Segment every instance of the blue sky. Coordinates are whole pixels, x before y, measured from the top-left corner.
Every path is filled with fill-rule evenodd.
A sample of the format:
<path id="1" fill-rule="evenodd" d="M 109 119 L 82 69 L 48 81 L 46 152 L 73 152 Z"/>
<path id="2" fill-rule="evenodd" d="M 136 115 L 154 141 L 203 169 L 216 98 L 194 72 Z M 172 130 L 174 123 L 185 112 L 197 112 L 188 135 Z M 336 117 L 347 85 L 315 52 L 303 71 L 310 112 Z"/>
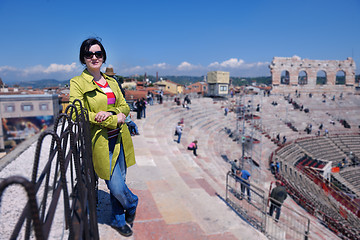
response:
<path id="1" fill-rule="evenodd" d="M 127 76 L 135 74 L 161 75 L 184 75 L 203 76 L 209 71 L 218 70 L 229 71 L 231 76 L 271 76 L 268 66 L 274 56 L 289 57 L 296 55 L 302 58 L 325 60 L 344 60 L 348 57 L 353 57 L 356 64 L 360 64 L 360 0 L 352 0 L 223 0 L 219 1 L 205 0 L 158 1 L 154 0 L 119 1 L 43 0 L 0 0 L 0 25 L 2 53 L 0 60 L 0 76 L 4 82 L 53 78 L 59 80 L 66 80 L 81 73 L 83 68 L 78 59 L 79 49 L 82 41 L 89 37 L 100 37 L 108 55 L 106 66 L 113 67 L 117 74 Z"/>

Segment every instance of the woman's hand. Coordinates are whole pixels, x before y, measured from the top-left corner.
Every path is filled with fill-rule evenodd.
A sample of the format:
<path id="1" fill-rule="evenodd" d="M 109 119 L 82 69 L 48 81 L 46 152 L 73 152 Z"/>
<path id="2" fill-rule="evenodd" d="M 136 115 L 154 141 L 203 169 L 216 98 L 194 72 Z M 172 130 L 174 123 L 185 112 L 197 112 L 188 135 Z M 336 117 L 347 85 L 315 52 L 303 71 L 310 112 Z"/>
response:
<path id="1" fill-rule="evenodd" d="M 117 116 L 118 120 L 117 123 L 120 124 L 124 124 L 125 122 L 125 120 L 126 116 L 122 113 L 118 113 Z"/>
<path id="2" fill-rule="evenodd" d="M 95 117 L 95 121 L 100 122 L 105 121 L 108 117 L 112 115 L 110 112 L 102 111 L 101 111 L 97 113 Z"/>

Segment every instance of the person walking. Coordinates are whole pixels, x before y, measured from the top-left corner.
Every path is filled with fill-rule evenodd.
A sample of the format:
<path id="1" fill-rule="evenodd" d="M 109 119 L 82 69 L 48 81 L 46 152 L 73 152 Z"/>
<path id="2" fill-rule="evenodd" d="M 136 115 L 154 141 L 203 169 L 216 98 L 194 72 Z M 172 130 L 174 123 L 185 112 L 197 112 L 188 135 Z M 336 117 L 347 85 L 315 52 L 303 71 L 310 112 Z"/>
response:
<path id="1" fill-rule="evenodd" d="M 283 203 L 287 197 L 287 192 L 285 187 L 284 187 L 282 182 L 278 180 L 277 182 L 276 180 L 276 187 L 271 191 L 270 196 L 270 201 L 271 205 L 270 206 L 269 215 L 272 216 L 274 211 L 276 211 L 275 221 L 278 222 L 280 217 L 281 209 L 281 207 Z"/>
<path id="2" fill-rule="evenodd" d="M 95 173 L 102 179 L 104 179 L 110 191 L 110 198 L 112 210 L 112 220 L 110 225 L 119 232 L 122 236 L 131 236 L 133 232 L 131 227 L 135 219 L 136 211 L 138 203 L 138 197 L 126 186 L 126 176 L 127 168 L 135 164 L 135 155 L 132 140 L 124 118 L 129 114 L 130 109 L 123 96 L 118 84 L 115 79 L 101 72 L 101 68 L 107 57 L 105 49 L 99 39 L 95 38 L 90 38 L 83 41 L 81 45 L 79 57 L 80 61 L 85 67 L 81 75 L 75 77 L 70 80 L 70 101 L 80 110 L 80 103 L 76 99 L 80 100 L 82 106 L 88 110 L 92 144 L 92 157 Z M 75 114 L 71 117 L 75 118 Z"/>
<path id="3" fill-rule="evenodd" d="M 176 127 L 176 135 L 178 136 L 177 143 L 180 143 L 181 138 L 183 129 L 182 128 L 181 122 L 178 122 L 178 125 Z"/>

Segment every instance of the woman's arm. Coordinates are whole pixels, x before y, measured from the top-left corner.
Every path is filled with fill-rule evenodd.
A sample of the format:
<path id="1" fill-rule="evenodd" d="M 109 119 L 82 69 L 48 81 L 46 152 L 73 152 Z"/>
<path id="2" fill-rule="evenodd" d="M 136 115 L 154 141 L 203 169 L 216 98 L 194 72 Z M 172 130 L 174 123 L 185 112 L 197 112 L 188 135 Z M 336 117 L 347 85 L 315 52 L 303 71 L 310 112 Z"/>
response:
<path id="1" fill-rule="evenodd" d="M 98 112 L 94 112 L 91 108 L 86 110 L 88 110 L 89 118 L 89 120 L 91 124 L 100 125 L 109 128 L 114 129 L 116 128 L 118 123 L 118 119 L 117 115 L 110 115 L 110 113 L 107 113 L 102 111 Z M 74 78 L 70 80 L 70 97 L 69 101 L 77 107 L 78 113 L 79 115 L 80 113 L 80 103 L 76 101 L 75 103 L 73 100 L 78 99 L 81 103 L 83 107 L 85 107 L 84 88 L 78 81 Z M 75 120 L 76 116 L 77 115 L 73 114 L 71 119 Z M 104 116 L 104 112 L 106 116 L 107 115 L 105 119 Z"/>

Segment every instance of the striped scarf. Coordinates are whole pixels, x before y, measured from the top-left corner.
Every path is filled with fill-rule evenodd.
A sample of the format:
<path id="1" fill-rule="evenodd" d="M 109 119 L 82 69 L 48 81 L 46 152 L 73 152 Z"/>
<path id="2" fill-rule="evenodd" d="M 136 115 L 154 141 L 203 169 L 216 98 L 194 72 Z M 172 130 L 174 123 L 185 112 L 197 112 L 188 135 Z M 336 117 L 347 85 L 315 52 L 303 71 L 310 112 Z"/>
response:
<path id="1" fill-rule="evenodd" d="M 101 84 L 95 81 L 95 82 L 107 96 L 108 101 L 108 105 L 112 105 L 115 104 L 116 100 L 116 98 L 113 91 L 111 89 L 108 84 L 108 82 L 105 83 L 105 85 L 101 85 Z M 119 128 L 115 128 L 117 129 L 108 129 L 108 139 L 117 138 L 117 137 L 119 134 Z"/>

